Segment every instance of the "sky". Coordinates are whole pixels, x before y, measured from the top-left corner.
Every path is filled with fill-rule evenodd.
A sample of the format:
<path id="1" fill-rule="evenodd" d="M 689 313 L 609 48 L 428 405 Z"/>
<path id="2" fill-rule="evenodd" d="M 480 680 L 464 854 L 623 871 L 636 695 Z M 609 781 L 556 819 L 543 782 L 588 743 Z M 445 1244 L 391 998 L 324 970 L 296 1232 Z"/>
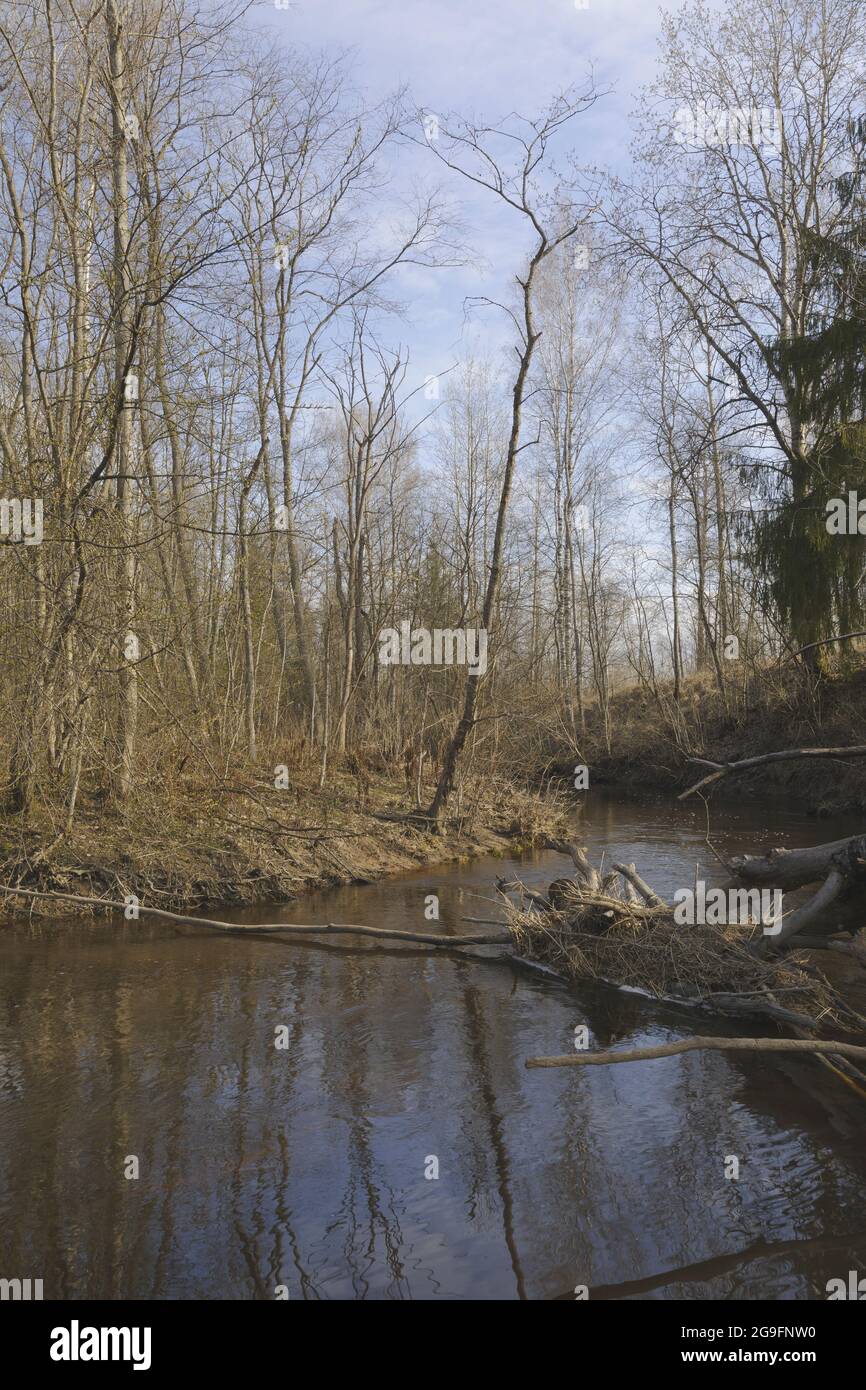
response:
<path id="1" fill-rule="evenodd" d="M 580 161 L 625 170 L 631 136 L 629 113 L 635 109 L 640 87 L 653 76 L 660 13 L 653 0 L 587 0 L 516 0 L 289 0 L 260 0 L 255 22 L 282 44 L 326 51 L 351 50 L 355 83 L 372 103 L 405 84 L 415 105 L 437 116 L 453 111 L 495 122 L 513 110 L 531 117 L 545 108 L 554 94 L 572 85 L 583 86 L 591 72 L 603 97 L 573 124 L 574 135 L 556 153 L 560 164 L 571 149 Z M 435 270 L 406 268 L 394 282 L 397 294 L 411 306 L 405 320 L 393 325 L 393 340 L 409 348 L 411 359 L 408 381 L 413 387 L 432 375 L 446 372 L 472 343 L 494 354 L 506 348 L 510 330 L 506 316 L 494 310 L 477 311 L 466 321 L 465 298 L 482 294 L 494 299 L 506 299 L 526 247 L 521 216 L 508 210 L 495 198 L 443 168 L 422 150 L 414 158 L 407 152 L 404 166 L 437 183 L 460 205 L 473 258 L 464 267 Z"/>
<path id="2" fill-rule="evenodd" d="M 615 157 L 628 136 L 623 117 L 635 88 L 651 73 L 659 15 L 653 0 L 589 0 L 588 7 L 578 9 L 573 0 L 294 0 L 291 8 L 282 11 L 273 6 L 272 23 L 296 41 L 314 46 L 346 46 L 357 52 L 360 78 L 374 98 L 405 81 L 421 104 L 434 110 L 471 109 L 488 114 L 514 109 L 532 110 L 544 104 L 551 92 L 579 81 L 593 67 L 600 87 L 616 86 L 615 98 L 596 116 L 588 132 L 595 155 Z"/>

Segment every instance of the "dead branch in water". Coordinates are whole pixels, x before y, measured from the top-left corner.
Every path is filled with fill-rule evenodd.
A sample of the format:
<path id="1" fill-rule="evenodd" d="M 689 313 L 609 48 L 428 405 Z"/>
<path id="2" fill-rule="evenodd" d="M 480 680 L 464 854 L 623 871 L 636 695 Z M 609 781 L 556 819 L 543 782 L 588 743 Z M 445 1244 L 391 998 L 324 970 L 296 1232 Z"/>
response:
<path id="1" fill-rule="evenodd" d="M 791 1027 L 813 1030 L 821 1020 L 849 1026 L 839 1015 L 836 999 L 830 987 L 805 969 L 803 960 L 770 950 L 782 939 L 785 945 L 841 889 L 834 878 L 811 903 L 791 914 L 777 936 L 755 939 L 755 927 L 747 922 L 679 924 L 673 907 L 662 900 L 630 865 L 614 864 L 626 892 L 619 896 L 609 874 L 604 880 L 575 845 L 559 841 L 550 846 L 571 856 L 577 871 L 572 879 L 557 879 L 546 890 L 550 908 L 540 911 L 537 904 L 506 907 L 506 916 L 518 955 L 549 965 L 572 979 L 596 979 L 618 987 L 634 988 L 655 997 L 736 1017 L 756 1016 Z M 774 991 L 799 993 L 796 1009 L 782 1006 L 772 995 Z"/>
<path id="2" fill-rule="evenodd" d="M 771 949 L 772 945 L 788 942 L 801 931 L 821 916 L 826 909 L 837 899 L 845 887 L 847 880 L 845 875 L 838 868 L 833 868 L 820 889 L 804 904 L 782 919 L 780 930 L 774 934 L 768 934 L 760 944 L 763 951 Z"/>
<path id="3" fill-rule="evenodd" d="M 308 924 L 274 923 L 251 925 L 225 922 L 220 920 L 188 916 L 139 904 L 137 908 L 138 913 L 174 923 L 238 934 L 258 935 L 263 934 L 305 935 L 310 934 L 357 934 L 383 939 L 392 939 L 442 947 L 514 944 L 511 933 L 476 935 L 454 937 L 372 927 L 358 924 Z M 16 886 L 4 886 L 2 890 L 6 895 L 68 901 L 92 907 L 101 907 L 124 912 L 125 903 L 106 899 L 86 897 L 76 894 L 29 890 Z"/>
<path id="4" fill-rule="evenodd" d="M 858 835 L 801 849 L 771 848 L 766 854 L 759 856 L 743 855 L 734 857 L 729 864 L 731 870 L 741 882 L 754 886 L 771 886 L 786 889 L 798 888 L 819 880 L 825 880 L 835 867 L 851 877 L 866 868 L 866 836 Z"/>
<path id="5" fill-rule="evenodd" d="M 666 906 L 663 900 L 656 894 L 636 871 L 634 864 L 624 865 L 614 862 L 613 869 L 623 877 L 627 883 L 637 890 L 649 906 L 654 907 Z"/>
<path id="6" fill-rule="evenodd" d="M 600 892 L 603 888 L 600 874 L 589 862 L 585 849 L 578 846 L 573 842 L 553 839 L 548 837 L 544 842 L 546 848 L 571 857 L 580 878 L 590 892 Z M 634 864 L 625 865 L 615 862 L 612 866 L 613 874 L 621 876 L 627 885 L 635 889 L 649 906 L 654 908 L 666 905 L 664 901 L 646 882 L 637 872 Z"/>
<path id="7" fill-rule="evenodd" d="M 866 745 L 835 748 L 804 748 L 783 750 L 726 763 L 722 763 L 698 757 L 690 757 L 688 761 L 714 770 L 678 796 L 678 800 L 683 800 L 708 785 L 714 783 L 732 772 L 743 771 L 764 764 L 799 758 L 830 758 L 839 759 L 866 756 Z"/>
<path id="8" fill-rule="evenodd" d="M 866 1046 L 833 1041 L 772 1038 L 726 1038 L 695 1036 L 672 1043 L 618 1052 L 573 1053 L 562 1056 L 527 1058 L 524 1064 L 526 1068 L 542 1068 L 616 1064 L 661 1058 L 697 1050 L 806 1053 L 833 1054 L 857 1058 L 866 1062 Z"/>
<path id="9" fill-rule="evenodd" d="M 851 883 L 858 881 L 862 884 L 866 870 L 866 836 L 854 836 L 843 840 L 801 850 L 773 849 L 761 857 L 741 856 L 732 860 L 729 867 L 743 883 L 755 885 L 772 885 L 782 888 L 795 888 L 820 878 L 824 882 L 810 899 L 783 918 L 779 931 L 767 935 L 755 948 L 762 955 L 781 943 L 787 944 L 826 913 L 827 909 L 838 900 Z"/>

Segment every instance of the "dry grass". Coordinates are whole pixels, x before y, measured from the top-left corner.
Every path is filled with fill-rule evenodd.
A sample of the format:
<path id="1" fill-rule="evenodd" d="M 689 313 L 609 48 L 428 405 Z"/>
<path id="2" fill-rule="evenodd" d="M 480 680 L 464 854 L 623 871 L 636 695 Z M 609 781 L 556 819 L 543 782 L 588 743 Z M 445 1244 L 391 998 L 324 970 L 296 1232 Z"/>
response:
<path id="1" fill-rule="evenodd" d="M 658 998 L 679 997 L 699 1002 L 720 994 L 760 1000 L 771 993 L 778 1004 L 823 1023 L 842 1024 L 833 991 L 805 969 L 803 956 L 795 952 L 777 960 L 760 960 L 749 949 L 752 928 L 740 926 L 678 925 L 669 906 L 650 908 L 627 902 L 606 892 L 592 891 L 576 882 L 559 908 L 551 911 L 510 907 L 507 920 L 519 955 L 550 965 L 568 978 L 597 980 L 638 989 Z"/>
<path id="2" fill-rule="evenodd" d="M 0 881 L 43 890 L 79 892 L 84 896 L 123 897 L 131 893 L 154 906 L 176 910 L 205 906 L 292 900 L 307 891 L 354 881 L 366 881 L 429 864 L 530 846 L 562 824 L 563 810 L 557 797 L 542 798 L 503 782 L 485 781 L 466 789 L 472 793 L 470 811 L 435 828 L 414 817 L 404 783 L 378 775 L 361 786 L 349 771 L 335 771 L 322 791 L 313 772 L 293 767 L 291 787 L 277 791 L 272 783 L 243 769 L 219 782 L 201 775 L 142 782 L 127 809 L 82 796 L 72 829 L 64 830 L 63 810 L 37 804 L 25 825 L 18 816 L 0 817 Z"/>

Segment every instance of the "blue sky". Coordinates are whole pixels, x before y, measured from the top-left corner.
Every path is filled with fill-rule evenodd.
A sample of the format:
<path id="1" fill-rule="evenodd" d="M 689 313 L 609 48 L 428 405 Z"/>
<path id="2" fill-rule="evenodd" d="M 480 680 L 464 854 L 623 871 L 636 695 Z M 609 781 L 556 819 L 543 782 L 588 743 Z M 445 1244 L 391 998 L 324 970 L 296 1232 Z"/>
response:
<path id="1" fill-rule="evenodd" d="M 405 83 L 419 106 L 436 114 L 453 111 L 494 121 L 513 110 L 530 117 L 541 111 L 556 92 L 573 85 L 583 86 L 591 70 L 598 88 L 607 91 L 592 110 L 574 123 L 574 137 L 559 150 L 560 161 L 572 149 L 580 161 L 625 169 L 631 133 L 629 118 L 642 86 L 653 74 L 660 12 L 652 0 L 590 0 L 586 9 L 577 8 L 574 0 L 295 0 L 287 10 L 263 0 L 257 19 L 282 45 L 352 51 L 355 84 L 374 102 Z M 478 294 L 504 299 L 523 255 L 522 219 L 502 206 L 494 196 L 475 191 L 464 180 L 443 170 L 431 156 L 406 152 L 404 169 L 439 182 L 461 206 L 474 259 L 464 267 L 434 271 L 407 269 L 396 283 L 399 295 L 412 306 L 405 322 L 392 324 L 393 337 L 410 347 L 412 384 L 448 368 L 472 340 L 494 351 L 510 340 L 507 318 L 491 309 L 465 323 L 464 298 Z"/>
<path id="2" fill-rule="evenodd" d="M 273 9 L 272 21 L 296 41 L 314 46 L 345 46 L 356 50 L 360 81 L 374 98 L 405 81 L 422 103 L 436 109 L 471 108 L 488 113 L 541 106 L 552 91 L 580 80 L 593 64 L 600 86 L 617 85 L 619 95 L 595 121 L 591 134 L 597 155 L 616 157 L 628 135 L 623 117 L 635 88 L 651 72 L 659 14 L 651 0 L 589 0 L 589 8 L 579 11 L 572 0 L 295 0 L 291 10 Z"/>

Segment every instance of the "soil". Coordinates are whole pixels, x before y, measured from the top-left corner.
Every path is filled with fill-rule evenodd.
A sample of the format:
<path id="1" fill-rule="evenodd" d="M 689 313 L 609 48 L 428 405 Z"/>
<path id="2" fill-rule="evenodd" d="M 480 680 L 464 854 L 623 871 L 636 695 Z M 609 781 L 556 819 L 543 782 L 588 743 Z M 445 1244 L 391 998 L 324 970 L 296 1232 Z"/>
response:
<path id="1" fill-rule="evenodd" d="M 18 816 L 0 818 L 0 880 L 5 885 L 116 898 L 134 895 L 147 904 L 174 910 L 292 900 L 311 890 L 353 882 L 365 882 L 420 866 L 531 847 L 547 835 L 562 833 L 567 814 L 566 802 L 554 793 L 543 795 L 499 780 L 464 789 L 463 812 L 434 827 L 414 813 L 404 785 L 370 778 L 360 790 L 350 774 L 336 774 L 325 791 L 299 780 L 283 790 L 240 773 L 219 789 L 190 779 L 172 786 L 139 786 L 132 804 L 124 810 L 97 800 L 79 804 L 72 829 L 63 833 L 49 807 L 35 807 L 23 827 Z M 56 912 L 56 904 L 34 905 L 33 912 Z"/>

